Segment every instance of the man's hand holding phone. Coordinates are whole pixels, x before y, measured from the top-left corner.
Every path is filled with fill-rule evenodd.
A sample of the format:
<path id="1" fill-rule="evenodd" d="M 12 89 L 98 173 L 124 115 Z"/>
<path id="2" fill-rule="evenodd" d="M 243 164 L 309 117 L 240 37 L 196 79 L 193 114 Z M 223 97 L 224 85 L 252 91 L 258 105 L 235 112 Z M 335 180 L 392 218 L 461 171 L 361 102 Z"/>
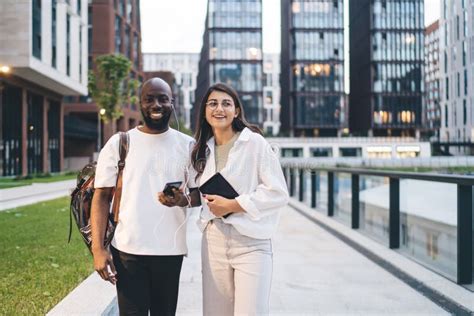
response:
<path id="1" fill-rule="evenodd" d="M 184 207 L 188 205 L 188 200 L 184 193 L 184 188 L 181 188 L 182 181 L 176 182 L 170 182 L 166 184 L 162 192 L 158 192 L 158 198 L 159 202 L 166 206 L 171 207 L 179 206 L 180 207 Z"/>

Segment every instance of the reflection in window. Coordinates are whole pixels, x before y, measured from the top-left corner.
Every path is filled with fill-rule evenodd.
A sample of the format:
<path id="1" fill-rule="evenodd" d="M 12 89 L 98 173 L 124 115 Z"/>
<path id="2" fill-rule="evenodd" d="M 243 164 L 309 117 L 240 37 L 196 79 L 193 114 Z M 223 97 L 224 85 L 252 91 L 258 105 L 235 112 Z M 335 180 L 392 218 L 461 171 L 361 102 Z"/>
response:
<path id="1" fill-rule="evenodd" d="M 71 59 L 71 55 L 70 57 L 71 51 L 71 30 L 70 15 L 68 14 L 66 14 L 66 73 L 69 77 L 70 76 L 71 64 L 70 65 Z"/>
<path id="2" fill-rule="evenodd" d="M 307 60 L 315 59 L 324 60 L 328 59 L 341 60 L 342 62 L 342 56 L 339 55 L 339 51 L 343 51 L 344 40 L 342 32 L 328 32 L 324 33 L 318 32 L 296 31 L 292 37 L 295 44 L 293 53 L 296 58 L 300 60 L 302 59 Z"/>
<path id="3" fill-rule="evenodd" d="M 229 32 L 231 31 L 221 32 L 217 31 L 210 34 L 210 59 L 245 60 L 258 60 L 262 59 L 262 52 L 261 50 L 262 44 L 261 32 Z"/>
<path id="4" fill-rule="evenodd" d="M 239 28 L 241 27 L 260 28 L 262 24 L 261 17 L 261 3 L 256 1 L 243 0 L 241 1 L 221 1 L 211 0 L 209 3 L 209 19 L 208 23 L 210 28 L 222 27 Z"/>
<path id="5" fill-rule="evenodd" d="M 262 108 L 262 98 L 260 93 L 254 94 L 240 93 L 240 97 L 247 119 L 252 123 L 258 123 L 262 121 L 263 112 L 261 114 Z"/>
<path id="6" fill-rule="evenodd" d="M 430 232 L 426 232 L 426 246 L 427 256 L 432 257 L 430 258 L 436 259 L 438 255 L 438 235 L 434 234 Z"/>
<path id="7" fill-rule="evenodd" d="M 57 66 L 57 0 L 52 0 L 51 5 L 51 13 L 52 17 L 51 30 L 51 61 L 52 67 L 56 68 Z"/>
<path id="8" fill-rule="evenodd" d="M 293 66 L 293 87 L 299 91 L 339 92 L 343 92 L 343 69 L 341 64 L 315 63 L 310 64 L 297 64 Z"/>
<path id="9" fill-rule="evenodd" d="M 343 23 L 343 8 L 341 0 L 328 0 L 324 1 L 295 1 L 292 3 L 293 23 L 293 27 L 302 28 L 340 28 Z M 340 1 L 341 5 L 338 4 Z"/>
<path id="10" fill-rule="evenodd" d="M 229 84 L 238 91 L 258 91 L 262 90 L 262 70 L 261 64 L 250 64 L 230 63 L 223 64 L 222 63 L 211 65 L 211 82 L 223 82 Z"/>
<path id="11" fill-rule="evenodd" d="M 338 127 L 344 118 L 342 114 L 341 107 L 343 103 L 343 96 L 339 95 L 303 95 L 299 96 L 295 96 L 293 101 L 296 106 L 296 125 L 301 126 L 312 126 L 316 125 L 322 127 Z"/>
<path id="12" fill-rule="evenodd" d="M 41 15 L 41 9 L 42 3 L 41 5 L 42 0 L 33 0 L 32 3 L 32 44 L 33 56 L 39 59 L 41 59 L 41 42 L 42 38 L 41 34 L 42 34 L 41 26 L 42 22 Z"/>

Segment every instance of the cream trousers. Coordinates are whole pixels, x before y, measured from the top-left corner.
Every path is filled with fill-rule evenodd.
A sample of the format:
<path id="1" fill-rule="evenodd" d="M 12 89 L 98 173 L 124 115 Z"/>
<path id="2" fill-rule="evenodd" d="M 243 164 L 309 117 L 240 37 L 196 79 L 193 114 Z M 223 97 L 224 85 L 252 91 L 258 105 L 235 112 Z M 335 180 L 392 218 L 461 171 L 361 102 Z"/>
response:
<path id="1" fill-rule="evenodd" d="M 272 245 L 270 239 L 256 239 L 242 235 L 231 225 L 223 223 L 219 218 L 208 223 L 202 238 L 202 264 L 203 286 L 203 313 L 207 316 L 217 315 L 221 316 L 236 315 L 269 315 L 269 300 L 272 278 L 273 263 L 272 258 Z"/>

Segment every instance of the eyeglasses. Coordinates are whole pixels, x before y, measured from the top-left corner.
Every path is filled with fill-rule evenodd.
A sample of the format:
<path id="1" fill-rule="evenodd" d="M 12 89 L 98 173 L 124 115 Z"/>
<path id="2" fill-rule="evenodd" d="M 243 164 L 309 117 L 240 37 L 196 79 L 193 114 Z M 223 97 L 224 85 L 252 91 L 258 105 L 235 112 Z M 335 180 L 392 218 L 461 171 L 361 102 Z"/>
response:
<path id="1" fill-rule="evenodd" d="M 220 103 L 222 107 L 225 110 L 232 108 L 235 105 L 229 100 L 224 100 Z M 211 101 L 206 102 L 206 106 L 210 108 L 211 110 L 215 110 L 218 107 L 219 103 L 218 101 L 213 100 Z"/>

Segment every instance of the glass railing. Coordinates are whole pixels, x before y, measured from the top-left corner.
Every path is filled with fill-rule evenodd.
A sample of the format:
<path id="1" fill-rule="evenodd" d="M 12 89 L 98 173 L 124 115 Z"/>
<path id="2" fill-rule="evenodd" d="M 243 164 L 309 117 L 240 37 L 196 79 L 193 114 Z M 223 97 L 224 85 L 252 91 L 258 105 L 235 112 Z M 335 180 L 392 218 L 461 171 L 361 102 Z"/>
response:
<path id="1" fill-rule="evenodd" d="M 334 175 L 334 217 L 339 220 L 351 226 L 351 205 L 352 201 L 351 182 L 351 175 L 347 173 L 338 173 Z"/>
<path id="2" fill-rule="evenodd" d="M 359 199 L 359 210 L 360 214 L 359 223 L 359 227 L 363 233 L 376 240 L 384 244 L 388 244 L 389 236 L 389 179 L 385 177 L 364 176 L 360 176 Z"/>
<path id="3" fill-rule="evenodd" d="M 455 184 L 430 181 L 424 181 L 408 179 L 400 180 L 400 250 L 424 264 L 428 265 L 442 274 L 455 279 L 457 274 L 456 261 L 452 259 L 457 257 L 457 192 Z"/>
<path id="4" fill-rule="evenodd" d="M 283 158 L 282 163 L 290 194 L 295 199 L 316 210 L 336 219 L 346 225 L 418 262 L 460 284 L 472 286 L 474 277 L 474 218 L 473 195 L 474 177 L 470 176 L 382 171 L 366 169 L 333 168 L 319 167 L 316 160 L 296 158 Z"/>

